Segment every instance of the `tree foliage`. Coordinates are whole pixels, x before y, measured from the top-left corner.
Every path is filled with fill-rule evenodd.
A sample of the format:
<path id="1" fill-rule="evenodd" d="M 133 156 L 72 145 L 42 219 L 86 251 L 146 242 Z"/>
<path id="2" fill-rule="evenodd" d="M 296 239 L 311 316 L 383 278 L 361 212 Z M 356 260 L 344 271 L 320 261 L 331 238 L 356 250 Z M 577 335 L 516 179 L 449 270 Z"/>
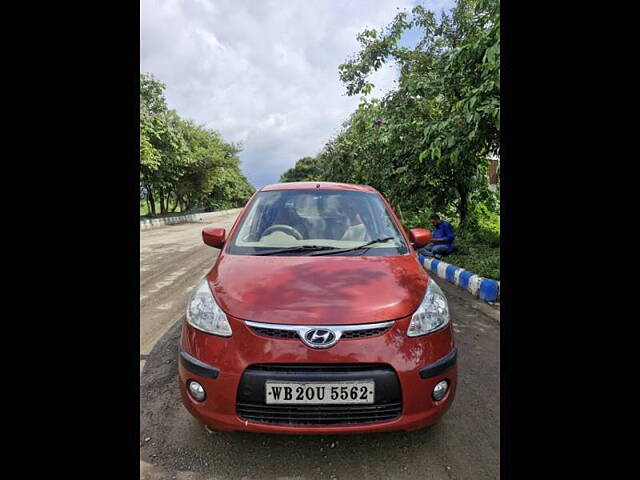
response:
<path id="1" fill-rule="evenodd" d="M 156 214 L 156 201 L 160 206 L 160 213 L 168 212 L 173 201 L 173 211 L 179 206 L 185 211 L 198 206 L 213 209 L 241 206 L 255 190 L 240 170 L 240 161 L 238 157 L 241 147 L 224 141 L 218 132 L 198 125 L 191 121 L 183 119 L 174 111 L 168 109 L 164 95 L 164 85 L 150 75 L 140 74 L 140 173 L 141 191 L 146 198 L 151 213 Z"/>
<path id="2" fill-rule="evenodd" d="M 323 179 L 323 171 L 321 163 L 319 159 L 315 157 L 303 157 L 296 162 L 295 166 L 283 173 L 280 178 L 280 182 L 318 181 Z"/>
<path id="3" fill-rule="evenodd" d="M 459 0 L 449 14 L 443 12 L 439 19 L 430 11 L 419 5 L 410 12 L 400 12 L 386 28 L 379 31 L 368 29 L 357 36 L 362 48 L 356 56 L 339 66 L 339 73 L 349 95 L 361 94 L 360 105 L 344 125 L 340 133 L 328 142 L 316 158 L 304 158 L 282 177 L 285 182 L 302 177 L 311 169 L 314 180 L 320 179 L 372 185 L 384 193 L 394 205 L 413 211 L 428 205 L 431 210 L 443 213 L 455 212 L 463 224 L 474 217 L 479 205 L 496 209 L 496 195 L 488 189 L 486 173 L 491 155 L 499 155 L 500 109 L 500 33 L 499 0 Z M 369 76 L 389 61 L 398 62 L 400 73 L 398 86 L 381 99 L 368 98 L 373 86 Z M 402 34 L 409 28 L 420 29 L 424 34 L 414 49 L 398 45 Z"/>

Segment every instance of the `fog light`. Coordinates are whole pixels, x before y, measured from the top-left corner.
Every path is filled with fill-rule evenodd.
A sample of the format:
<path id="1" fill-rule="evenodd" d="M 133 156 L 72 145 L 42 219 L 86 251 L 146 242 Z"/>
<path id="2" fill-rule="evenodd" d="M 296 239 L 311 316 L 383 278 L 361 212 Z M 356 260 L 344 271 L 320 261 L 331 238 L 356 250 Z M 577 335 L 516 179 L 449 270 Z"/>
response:
<path id="1" fill-rule="evenodd" d="M 190 395 L 197 401 L 202 401 L 205 399 L 206 395 L 205 391 L 202 385 L 195 381 L 190 380 L 187 385 Z"/>
<path id="2" fill-rule="evenodd" d="M 442 380 L 436 384 L 433 390 L 432 396 L 435 401 L 438 401 L 442 399 L 445 395 L 448 389 L 448 381 L 446 380 Z"/>

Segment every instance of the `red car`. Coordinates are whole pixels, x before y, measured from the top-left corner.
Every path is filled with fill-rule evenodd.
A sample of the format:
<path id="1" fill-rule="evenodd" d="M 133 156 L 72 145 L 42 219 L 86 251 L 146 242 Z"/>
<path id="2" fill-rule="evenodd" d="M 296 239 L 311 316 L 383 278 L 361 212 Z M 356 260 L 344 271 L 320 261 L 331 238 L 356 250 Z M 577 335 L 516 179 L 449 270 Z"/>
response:
<path id="1" fill-rule="evenodd" d="M 302 182 L 271 185 L 257 191 L 242 211 L 227 237 L 224 229 L 208 227 L 203 230 L 204 243 L 222 250 L 213 267 L 189 300 L 179 348 L 179 382 L 184 406 L 201 422 L 213 430 L 308 434 L 329 434 L 418 429 L 437 422 L 452 404 L 457 384 L 457 353 L 446 297 L 421 266 L 415 250 L 430 242 L 430 231 L 412 228 L 407 236 L 388 202 L 372 187 L 326 182 Z"/>

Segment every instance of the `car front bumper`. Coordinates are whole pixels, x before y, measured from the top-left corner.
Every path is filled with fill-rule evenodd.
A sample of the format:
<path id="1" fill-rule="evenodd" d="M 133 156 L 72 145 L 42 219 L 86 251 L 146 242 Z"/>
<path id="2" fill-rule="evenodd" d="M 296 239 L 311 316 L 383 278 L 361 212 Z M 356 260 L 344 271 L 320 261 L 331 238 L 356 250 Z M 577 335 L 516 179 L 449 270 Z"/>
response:
<path id="1" fill-rule="evenodd" d="M 457 385 L 457 350 L 454 344 L 451 323 L 443 329 L 426 336 L 411 338 L 406 336 L 409 318 L 397 320 L 392 327 L 383 334 L 375 337 L 343 340 L 331 348 L 320 350 L 308 347 L 297 339 L 268 338 L 255 333 L 240 320 L 229 317 L 233 332 L 232 337 L 226 338 L 202 333 L 184 322 L 180 347 L 179 382 L 183 402 L 188 411 L 201 422 L 214 430 L 229 431 L 244 431 L 291 434 L 331 434 L 402 430 L 408 431 L 422 428 L 437 422 L 448 409 L 454 398 Z M 367 423 L 309 424 L 267 423 L 247 419 L 238 414 L 240 395 L 263 396 L 264 386 L 258 382 L 247 384 L 247 374 L 255 365 L 288 365 L 353 366 L 357 372 L 359 365 L 379 366 L 394 372 L 400 390 L 401 408 L 399 415 L 392 419 Z M 195 401 L 186 390 L 188 380 L 195 380 L 205 388 L 207 395 L 203 402 Z M 431 397 L 434 386 L 443 379 L 449 380 L 449 389 L 443 400 L 435 401 Z M 332 373 L 332 377 L 321 377 L 326 381 L 354 380 L 353 373 L 345 374 Z M 311 380 L 306 374 L 289 373 L 287 379 L 302 382 Z M 360 373 L 360 379 L 381 373 Z M 374 377 L 382 389 L 386 383 Z"/>

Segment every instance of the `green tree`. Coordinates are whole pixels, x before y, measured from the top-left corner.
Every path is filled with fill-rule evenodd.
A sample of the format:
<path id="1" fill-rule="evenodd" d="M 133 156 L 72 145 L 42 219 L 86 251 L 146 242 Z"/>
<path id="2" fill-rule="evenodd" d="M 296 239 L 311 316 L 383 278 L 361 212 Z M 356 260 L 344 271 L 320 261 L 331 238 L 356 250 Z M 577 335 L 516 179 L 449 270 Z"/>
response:
<path id="1" fill-rule="evenodd" d="M 361 102 L 340 133 L 326 145 L 320 155 L 326 179 L 369 184 L 384 192 L 395 205 L 414 211 L 427 204 L 434 210 L 444 212 L 453 207 L 463 224 L 474 217 L 474 201 L 496 202 L 487 188 L 486 172 L 491 154 L 499 154 L 499 130 L 500 112 L 499 93 L 500 37 L 499 0 L 459 0 L 449 15 L 443 13 L 439 19 L 419 5 L 409 13 L 399 12 L 385 30 L 366 30 L 357 37 L 361 45 L 360 53 L 339 67 L 339 73 L 349 95 L 362 94 Z M 373 87 L 369 75 L 390 61 L 396 61 L 400 68 L 398 87 L 381 99 L 367 99 Z M 410 28 L 420 28 L 424 34 L 415 48 L 410 49 L 397 45 L 403 32 Z"/>
<path id="2" fill-rule="evenodd" d="M 181 131 L 180 119 L 176 112 L 167 108 L 163 92 L 165 88 L 163 84 L 149 75 L 141 74 L 140 79 L 140 168 L 141 182 L 147 191 L 147 197 L 151 213 L 156 214 L 155 205 L 157 199 L 160 203 L 161 213 L 166 213 L 168 209 L 169 198 L 181 176 L 188 160 L 188 149 Z"/>
<path id="3" fill-rule="evenodd" d="M 318 181 L 323 179 L 323 170 L 321 160 L 316 157 L 304 157 L 298 160 L 297 159 L 295 166 L 289 169 L 281 175 L 280 182 Z"/>
<path id="4" fill-rule="evenodd" d="M 164 95 L 164 85 L 150 75 L 140 74 L 140 172 L 141 194 L 146 197 L 149 213 L 156 215 L 156 201 L 160 206 L 160 214 L 180 208 L 185 211 L 195 207 L 220 208 L 242 205 L 255 190 L 240 170 L 240 158 L 241 146 L 225 142 L 219 133 L 181 118 L 176 111 L 168 109 Z"/>
<path id="5" fill-rule="evenodd" d="M 214 187 L 217 170 L 224 166 L 226 151 L 225 146 L 217 132 L 196 125 L 190 121 L 181 121 L 182 135 L 186 142 L 189 151 L 185 168 L 176 186 L 175 192 L 179 203 L 183 205 L 185 209 L 189 209 L 196 205 L 202 204 L 204 200 Z"/>
<path id="6" fill-rule="evenodd" d="M 211 191 L 207 197 L 206 204 L 210 209 L 223 209 L 243 206 L 251 195 L 255 192 L 255 188 L 251 185 L 245 175 L 241 172 L 239 154 L 241 150 L 241 145 L 223 142 L 222 144 L 225 151 L 224 160 L 220 167 L 215 171 L 213 186 Z"/>

